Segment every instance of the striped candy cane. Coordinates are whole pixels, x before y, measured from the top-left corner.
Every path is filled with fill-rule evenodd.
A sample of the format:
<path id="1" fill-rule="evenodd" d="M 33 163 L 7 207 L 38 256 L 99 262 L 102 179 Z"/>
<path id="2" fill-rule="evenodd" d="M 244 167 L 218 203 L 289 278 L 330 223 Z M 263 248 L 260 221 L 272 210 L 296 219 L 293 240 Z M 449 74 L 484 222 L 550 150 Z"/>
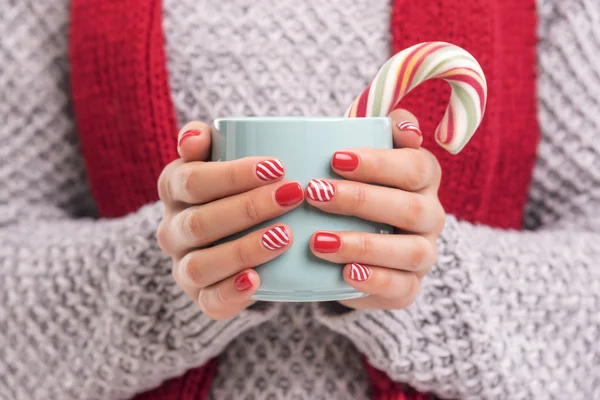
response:
<path id="1" fill-rule="evenodd" d="M 445 79 L 452 88 L 449 104 L 442 120 L 436 130 L 435 137 L 438 144 L 454 155 L 459 153 L 469 141 L 479 126 L 483 117 L 487 100 L 487 83 L 483 72 L 479 64 L 472 55 L 460 47 L 444 42 L 426 42 L 408 48 L 396 54 L 383 65 L 369 86 L 354 101 L 345 113 L 345 117 L 376 117 L 387 116 L 407 93 L 423 82 L 432 79 Z"/>

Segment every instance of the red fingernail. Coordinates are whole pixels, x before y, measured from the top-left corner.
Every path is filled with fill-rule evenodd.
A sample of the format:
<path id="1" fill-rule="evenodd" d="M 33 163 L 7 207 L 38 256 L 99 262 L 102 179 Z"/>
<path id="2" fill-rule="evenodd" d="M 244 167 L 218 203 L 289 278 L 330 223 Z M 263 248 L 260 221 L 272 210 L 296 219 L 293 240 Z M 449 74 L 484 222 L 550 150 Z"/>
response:
<path id="1" fill-rule="evenodd" d="M 290 206 L 297 203 L 303 199 L 304 195 L 303 190 L 300 184 L 296 182 L 291 182 L 293 183 L 288 183 L 278 188 L 275 193 L 275 199 L 278 204 L 285 207 Z"/>
<path id="2" fill-rule="evenodd" d="M 350 278 L 353 280 L 361 282 L 367 280 L 371 273 L 370 269 L 364 265 L 356 263 L 352 263 L 351 265 Z"/>
<path id="3" fill-rule="evenodd" d="M 188 130 L 181 135 L 178 141 L 178 146 L 181 146 L 182 142 L 187 138 L 194 136 L 198 136 L 201 135 L 202 132 L 198 130 Z"/>
<path id="4" fill-rule="evenodd" d="M 309 183 L 307 187 L 307 194 L 309 198 L 315 201 L 323 202 L 328 201 L 332 199 L 335 193 L 335 189 L 333 185 L 329 182 L 325 180 L 317 179 L 312 179 Z"/>
<path id="5" fill-rule="evenodd" d="M 344 171 L 352 171 L 357 168 L 359 163 L 359 159 L 357 155 L 353 153 L 349 152 L 335 152 L 332 161 L 332 167 L 339 170 Z"/>
<path id="6" fill-rule="evenodd" d="M 397 123 L 397 126 L 399 130 L 405 130 L 415 132 L 418 136 L 422 136 L 422 133 L 420 129 L 413 123 L 409 121 L 401 121 Z"/>
<path id="7" fill-rule="evenodd" d="M 264 181 L 271 181 L 276 180 L 280 178 L 284 175 L 284 167 L 280 160 L 275 159 L 263 161 L 257 164 L 256 173 L 259 178 Z"/>
<path id="8" fill-rule="evenodd" d="M 329 233 L 325 232 L 319 232 L 314 236 L 313 243 L 313 247 L 315 251 L 322 253 L 333 253 L 339 250 L 341 246 L 341 241 L 340 237 L 334 234 Z"/>
<path id="9" fill-rule="evenodd" d="M 290 239 L 284 227 L 282 226 L 277 226 L 270 229 L 263 234 L 262 239 L 262 245 L 266 248 L 270 250 L 277 250 L 289 245 Z"/>
<path id="10" fill-rule="evenodd" d="M 244 291 L 250 289 L 253 285 L 248 276 L 248 273 L 244 273 L 236 278 L 234 282 L 234 284 L 235 288 L 239 291 Z"/>

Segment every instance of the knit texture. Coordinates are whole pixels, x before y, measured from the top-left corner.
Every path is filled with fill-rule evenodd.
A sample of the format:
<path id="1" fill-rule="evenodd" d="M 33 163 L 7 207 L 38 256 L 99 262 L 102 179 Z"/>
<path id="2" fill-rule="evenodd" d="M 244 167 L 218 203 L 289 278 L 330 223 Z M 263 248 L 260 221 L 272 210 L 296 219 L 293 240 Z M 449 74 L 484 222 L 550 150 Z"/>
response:
<path id="1" fill-rule="evenodd" d="M 422 296 L 414 307 L 400 312 L 353 312 L 339 315 L 318 305 L 281 305 L 249 311 L 226 323 L 212 323 L 200 314 L 170 279 L 170 263 L 156 246 L 153 233 L 162 211 L 158 205 L 150 205 L 129 216 L 113 220 L 70 219 L 90 204 L 69 113 L 56 104 L 69 97 L 64 80 L 68 73 L 64 38 L 57 35 L 67 22 L 67 4 L 27 1 L 11 2 L 0 11 L 0 44 L 0 54 L 12 54 L 15 65 L 0 67 L 0 82 L 10 87 L 10 98 L 0 104 L 0 126 L 0 150 L 10 146 L 10 157 L 0 158 L 2 192 L 0 236 L 0 399 L 126 399 L 224 351 L 211 392 L 214 398 L 294 398 L 310 398 L 325 388 L 330 399 L 367 398 L 367 382 L 355 369 L 361 350 L 375 366 L 395 378 L 439 394 L 470 399 L 600 398 L 598 288 L 600 225 L 593 216 L 600 203 L 598 169 L 593 167 L 600 161 L 597 81 L 600 74 L 593 57 L 598 46 L 598 5 L 582 0 L 559 6 L 559 1 L 541 4 L 538 100 L 543 135 L 528 207 L 528 225 L 538 231 L 525 233 L 496 230 L 457 221 L 451 217 L 440 239 L 440 260 L 424 284 Z M 43 65 L 38 63 L 47 50 L 56 54 Z M 41 121 L 64 120 L 52 130 Z M 34 82 L 45 83 L 33 96 L 29 93 Z M 24 50 L 37 43 L 45 52 Z M 564 76 L 553 71 L 571 65 Z M 260 391 L 259 381 L 274 387 Z M 39 142 L 54 143 L 52 152 Z M 56 189 L 51 179 L 66 183 Z M 345 26 L 360 25 L 360 17 Z M 188 70 L 186 79 L 198 79 Z M 29 94 L 21 103 L 13 100 Z M 13 74 L 29 70 L 28 76 Z M 197 26 L 187 36 L 193 39 Z"/>
<path id="2" fill-rule="evenodd" d="M 154 234 L 162 213 L 162 205 L 155 203 L 121 219 L 101 220 L 74 217 L 83 214 L 96 215 L 85 176 L 85 171 L 69 106 L 67 47 L 69 3 L 63 2 L 10 1 L 0 9 L 0 97 L 0 262 L 0 400 L 62 399 L 111 399 L 130 398 L 136 393 L 157 386 L 166 379 L 180 375 L 192 367 L 202 365 L 221 352 L 230 340 L 246 329 L 275 315 L 258 309 L 246 312 L 230 321 L 214 322 L 202 315 L 172 280 L 169 259 L 158 247 Z"/>
<path id="3" fill-rule="evenodd" d="M 211 121 L 218 116 L 341 116 L 347 107 L 369 82 L 389 56 L 389 31 L 390 4 L 365 0 L 344 1 L 294 0 L 270 1 L 239 0 L 226 2 L 210 0 L 190 1 L 164 0 L 165 28 L 170 85 L 180 125 L 191 120 Z"/>
<path id="4" fill-rule="evenodd" d="M 538 101 L 538 116 L 542 126 L 543 138 L 538 149 L 539 155 L 529 196 L 526 225 L 530 230 L 542 226 L 578 225 L 589 230 L 594 230 L 590 216 L 599 215 L 600 193 L 600 141 L 598 137 L 600 130 L 600 24 L 600 7 L 592 0 L 565 2 L 557 0 L 538 0 L 541 23 L 538 28 L 540 41 L 538 46 L 539 62 Z"/>
<path id="5" fill-rule="evenodd" d="M 72 68 L 73 103 L 92 191 L 101 215 L 107 217 L 118 217 L 137 210 L 141 205 L 157 200 L 156 182 L 164 166 L 177 157 L 176 146 L 176 125 L 167 77 L 162 25 L 162 2 L 158 0 L 134 0 L 130 1 L 112 0 L 74 0 L 71 9 L 73 21 L 85 21 L 85 24 L 71 24 L 69 49 Z"/>
<path id="6" fill-rule="evenodd" d="M 347 338 L 332 334 L 330 330 L 315 321 L 311 304 L 283 304 L 277 306 L 280 310 L 277 317 L 243 335 L 230 345 L 219 359 L 217 374 L 209 399 L 214 400 L 263 399 L 311 399 L 318 400 L 341 399 L 368 399 L 368 379 L 364 371 L 361 355 Z"/>
<path id="7" fill-rule="evenodd" d="M 393 379 L 408 383 L 421 390 L 431 390 L 442 397 L 466 399 L 600 399 L 600 353 L 597 344 L 600 339 L 600 216 L 597 211 L 600 204 L 600 144 L 600 90 L 597 54 L 600 49 L 600 7 L 590 1 L 564 2 L 557 1 L 539 1 L 539 44 L 538 115 L 543 133 L 526 212 L 525 225 L 536 232 L 505 231 L 458 221 L 451 216 L 439 241 L 439 262 L 424 282 L 421 296 L 412 308 L 396 312 L 356 312 L 336 316 L 323 309 L 319 319 L 334 330 L 351 338 L 375 366 L 391 375 Z M 499 219 L 490 215 L 489 223 Z"/>
<path id="8" fill-rule="evenodd" d="M 458 222 L 451 216 L 439 244 L 440 255 L 439 262 L 423 284 L 421 295 L 414 305 L 403 311 L 368 311 L 334 315 L 324 310 L 318 319 L 335 331 L 350 338 L 376 368 L 385 371 L 395 380 L 405 382 L 423 391 L 432 391 L 444 398 L 471 399 L 545 399 L 550 398 L 595 399 L 600 397 L 600 352 L 596 344 L 600 337 L 600 317 L 597 310 L 600 305 L 600 271 L 597 266 L 600 255 L 600 224 L 595 226 L 595 233 L 574 230 L 568 231 L 510 232 Z"/>
<path id="9" fill-rule="evenodd" d="M 79 216 L 92 213 L 94 209 L 89 192 L 86 176 L 74 126 L 68 91 L 67 27 L 69 14 L 66 4 L 58 2 L 41 2 L 6 0 L 0 9 L 0 104 L 0 227 L 23 219 L 42 220 L 68 215 Z M 36 208 L 27 207 L 34 203 Z"/>

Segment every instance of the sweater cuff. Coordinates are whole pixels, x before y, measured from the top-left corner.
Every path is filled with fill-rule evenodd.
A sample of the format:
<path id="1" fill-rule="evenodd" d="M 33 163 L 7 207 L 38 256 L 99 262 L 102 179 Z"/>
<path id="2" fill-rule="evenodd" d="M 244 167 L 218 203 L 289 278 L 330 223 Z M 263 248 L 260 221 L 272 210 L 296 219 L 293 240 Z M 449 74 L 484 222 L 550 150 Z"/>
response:
<path id="1" fill-rule="evenodd" d="M 202 365 L 217 355 L 242 332 L 271 318 L 277 311 L 273 304 L 263 304 L 244 311 L 229 320 L 215 321 L 204 315 L 174 281 L 171 272 L 171 258 L 160 249 L 156 240 L 156 230 L 163 214 L 162 205 L 154 202 L 123 218 L 107 219 L 70 219 L 66 217 L 39 221 L 35 224 L 25 221 L 0 229 L 0 272 L 5 272 L 5 279 L 0 279 L 0 293 L 4 294 L 0 315 L 0 342 L 14 343 L 0 359 L 0 371 L 18 371 L 8 375 L 16 388 L 27 390 L 31 387 L 51 398 L 130 398 L 135 394 L 157 386 L 165 380 L 182 374 L 188 369 Z M 32 386 L 23 388 L 17 384 L 22 371 Z M 35 398 L 34 392 L 27 392 L 22 398 Z"/>
<path id="2" fill-rule="evenodd" d="M 438 395 L 452 397 L 471 390 L 457 391 L 457 380 L 476 385 L 480 383 L 459 376 L 466 373 L 462 366 L 477 368 L 472 361 L 480 343 L 485 343 L 485 338 L 481 337 L 482 329 L 478 302 L 465 264 L 465 257 L 471 252 L 464 248 L 461 224 L 453 216 L 448 216 L 446 226 L 438 241 L 438 261 L 434 268 L 423 280 L 421 293 L 414 304 L 403 310 L 349 310 L 326 303 L 316 305 L 315 312 L 317 320 L 336 332 L 348 337 L 367 358 L 373 366 L 385 372 L 394 380 L 408 383 L 420 391 L 428 391 L 434 388 Z"/>
<path id="3" fill-rule="evenodd" d="M 170 363 L 176 360 L 180 373 L 219 354 L 227 344 L 248 329 L 272 318 L 277 312 L 273 303 L 257 303 L 229 319 L 221 321 L 212 320 L 201 312 L 170 276 L 170 258 L 159 249 L 154 237 L 156 229 L 163 214 L 163 206 L 160 202 L 146 206 L 127 218 L 138 218 L 138 227 L 143 233 L 139 245 L 138 252 L 134 250 L 130 258 L 138 263 L 148 260 L 157 260 L 156 265 L 153 269 L 153 278 L 146 282 L 143 277 L 137 276 L 133 280 L 139 283 L 139 287 L 135 288 L 136 294 L 124 295 L 130 286 L 126 283 L 133 279 L 131 273 L 123 273 L 122 269 L 115 274 L 122 283 L 114 286 L 121 289 L 116 293 L 112 293 L 114 297 L 137 300 L 138 291 L 159 296 L 155 304 L 170 315 L 164 315 L 159 324 L 168 332 L 170 337 L 166 338 L 148 331 L 146 337 L 151 340 L 145 344 L 147 353 L 155 354 L 152 358 L 156 361 Z M 123 317 L 128 319 L 148 317 L 148 310 L 138 308 L 144 304 L 137 301 L 128 301 L 124 304 L 126 313 Z M 152 287 L 157 284 L 158 279 L 163 286 L 160 292 L 152 292 Z M 143 234 L 148 236 L 143 240 Z"/>

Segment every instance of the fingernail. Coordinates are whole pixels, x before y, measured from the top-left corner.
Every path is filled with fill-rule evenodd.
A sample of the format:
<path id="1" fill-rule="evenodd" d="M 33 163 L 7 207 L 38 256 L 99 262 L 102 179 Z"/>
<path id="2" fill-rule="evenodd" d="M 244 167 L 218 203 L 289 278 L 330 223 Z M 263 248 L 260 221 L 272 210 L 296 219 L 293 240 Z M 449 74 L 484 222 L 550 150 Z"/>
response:
<path id="1" fill-rule="evenodd" d="M 248 273 L 243 273 L 243 274 L 239 276 L 235 279 L 234 284 L 235 288 L 239 291 L 244 291 L 250 289 L 253 285 L 248 276 Z"/>
<path id="2" fill-rule="evenodd" d="M 344 171 L 352 171 L 357 168 L 359 163 L 359 159 L 357 155 L 353 153 L 349 152 L 335 152 L 332 161 L 332 167 L 339 170 Z"/>
<path id="3" fill-rule="evenodd" d="M 332 199 L 335 193 L 335 189 L 331 183 L 327 181 L 319 179 L 312 179 L 309 183 L 307 187 L 307 193 L 309 198 L 315 201 L 323 202 L 328 201 Z"/>
<path id="4" fill-rule="evenodd" d="M 265 232 L 262 236 L 262 245 L 266 248 L 270 250 L 277 250 L 282 248 L 288 245 L 290 241 L 289 237 L 284 227 L 282 226 L 277 226 L 272 228 Z"/>
<path id="5" fill-rule="evenodd" d="M 273 159 L 271 160 L 266 160 L 258 163 L 256 167 L 256 174 L 258 178 L 264 181 L 271 181 L 276 180 L 280 178 L 284 175 L 284 167 L 280 160 Z"/>
<path id="6" fill-rule="evenodd" d="M 189 131 L 185 131 L 179 138 L 178 142 L 178 146 L 181 146 L 182 142 L 187 138 L 201 135 L 202 132 L 198 130 L 187 130 Z"/>
<path id="7" fill-rule="evenodd" d="M 313 241 L 313 247 L 315 251 L 322 253 L 333 253 L 339 250 L 341 246 L 341 241 L 340 237 L 334 234 L 325 232 L 319 232 L 315 234 Z"/>
<path id="8" fill-rule="evenodd" d="M 355 281 L 357 281 L 361 282 L 367 280 L 371 273 L 370 269 L 367 267 L 361 264 L 356 263 L 352 263 L 351 266 L 350 278 Z"/>
<path id="9" fill-rule="evenodd" d="M 304 195 L 303 190 L 300 184 L 296 182 L 291 182 L 293 183 L 288 183 L 278 188 L 275 193 L 275 199 L 278 204 L 282 206 L 290 206 L 297 203 L 303 199 Z"/>
<path id="10" fill-rule="evenodd" d="M 413 123 L 409 121 L 401 121 L 397 123 L 397 125 L 398 129 L 402 131 L 406 130 L 407 131 L 411 131 L 415 132 L 418 136 L 422 136 L 422 133 L 420 129 Z"/>

